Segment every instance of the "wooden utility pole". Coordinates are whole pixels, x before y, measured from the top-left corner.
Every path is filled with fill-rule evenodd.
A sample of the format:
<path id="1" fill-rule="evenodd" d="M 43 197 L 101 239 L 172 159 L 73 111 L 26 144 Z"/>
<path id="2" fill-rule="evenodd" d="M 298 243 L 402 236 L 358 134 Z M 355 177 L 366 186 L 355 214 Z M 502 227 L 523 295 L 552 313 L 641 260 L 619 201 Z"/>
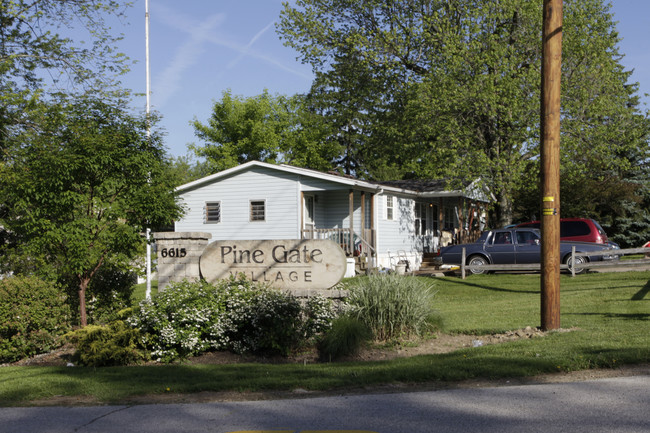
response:
<path id="1" fill-rule="evenodd" d="M 541 220 L 542 238 L 541 308 L 541 327 L 545 330 L 558 329 L 560 325 L 560 164 L 560 89 L 561 69 L 563 0 L 544 0 L 543 20 L 542 78 L 541 101 L 541 199 L 542 216 Z"/>

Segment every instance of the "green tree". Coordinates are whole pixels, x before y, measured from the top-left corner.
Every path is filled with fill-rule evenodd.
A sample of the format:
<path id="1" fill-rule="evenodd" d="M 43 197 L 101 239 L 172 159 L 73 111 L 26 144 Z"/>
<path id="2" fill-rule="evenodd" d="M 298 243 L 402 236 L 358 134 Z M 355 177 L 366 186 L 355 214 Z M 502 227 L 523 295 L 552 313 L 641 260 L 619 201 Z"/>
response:
<path id="1" fill-rule="evenodd" d="M 0 86 L 3 96 L 20 93 L 26 90 L 42 90 L 48 84 L 53 91 L 65 90 L 69 83 L 80 84 L 96 90 L 98 81 L 104 88 L 112 74 L 124 72 L 127 58 L 115 51 L 115 44 L 121 37 L 112 34 L 108 19 L 112 17 L 122 18 L 128 4 L 114 0 L 0 0 Z M 78 38 L 74 42 L 70 35 L 74 32 Z"/>
<path id="2" fill-rule="evenodd" d="M 172 176 L 174 185 L 179 186 L 201 178 L 210 174 L 208 162 L 196 160 L 191 153 L 183 156 L 171 157 L 170 162 L 170 175 Z"/>
<path id="3" fill-rule="evenodd" d="M 328 168 L 334 153 L 326 146 L 321 146 L 321 134 L 322 126 L 319 122 L 319 118 L 312 115 L 306 109 L 302 97 L 298 95 L 291 97 L 270 95 L 267 91 L 254 97 L 246 98 L 232 95 L 230 91 L 225 91 L 220 101 L 215 102 L 212 114 L 206 125 L 196 120 L 193 123 L 197 137 L 205 142 L 204 146 L 195 145 L 191 147 L 197 156 L 205 158 L 211 172 L 220 171 L 249 161 L 256 160 L 272 163 L 287 163 L 319 169 Z"/>
<path id="4" fill-rule="evenodd" d="M 94 93 L 115 88 L 111 78 L 127 70 L 127 58 L 115 50 L 115 45 L 121 36 L 112 35 L 110 26 L 106 20 L 122 16 L 125 6 L 114 0 L 0 0 L 0 108 L 0 150 L 4 150 L 4 158 L 8 157 L 4 144 L 10 128 L 25 123 L 22 113 L 46 94 L 76 91 Z M 75 41 L 70 37 L 75 34 Z"/>
<path id="5" fill-rule="evenodd" d="M 375 96 L 382 94 L 373 90 L 373 86 L 369 85 L 373 79 L 372 74 L 360 61 L 359 55 L 350 54 L 333 62 L 331 71 L 316 71 L 316 77 L 306 98 L 307 103 L 314 114 L 322 117 L 322 123 L 327 126 L 323 136 L 323 142 L 330 143 L 333 149 L 337 151 L 336 157 L 333 161 L 334 167 L 347 174 L 354 174 L 360 177 L 365 176 L 367 163 L 365 150 L 369 147 L 372 139 L 373 114 L 381 107 L 381 100 Z"/>
<path id="6" fill-rule="evenodd" d="M 0 193 L 5 211 L 0 223 L 13 237 L 4 257 L 13 261 L 12 271 L 41 274 L 67 281 L 73 278 L 77 285 L 81 325 L 86 326 L 86 290 L 98 271 L 107 264 L 124 267 L 129 265 L 142 248 L 144 241 L 142 234 L 145 228 L 166 225 L 180 216 L 181 210 L 175 200 L 173 180 L 168 171 L 168 165 L 159 134 L 146 137 L 147 119 L 127 114 L 123 106 L 109 104 L 100 99 L 83 98 L 38 106 L 24 116 L 30 120 L 31 127 L 11 137 L 12 159 L 0 169 Z"/>
<path id="7" fill-rule="evenodd" d="M 367 177 L 382 177 L 389 173 L 404 177 L 430 177 L 481 178 L 495 196 L 493 220 L 498 224 L 506 224 L 512 221 L 514 194 L 527 183 L 537 184 L 537 180 L 524 175 L 534 173 L 539 153 L 539 124 L 542 3 L 523 0 L 468 0 L 434 1 L 427 0 L 359 2 L 352 0 L 297 0 L 294 7 L 286 3 L 277 29 L 288 45 L 298 50 L 304 62 L 311 64 L 315 72 L 330 77 L 329 82 L 343 94 L 344 83 L 355 82 L 360 93 L 373 94 L 375 103 L 361 107 L 361 113 L 372 115 L 361 150 Z M 585 172 L 596 171 L 602 176 L 630 166 L 627 156 L 632 148 L 647 147 L 647 118 L 639 112 L 633 86 L 627 87 L 628 74 L 619 63 L 618 38 L 609 8 L 602 0 L 566 0 L 564 9 L 563 86 L 563 174 L 576 183 Z M 352 59 L 359 67 L 350 69 L 341 66 Z M 361 69 L 366 79 L 357 80 Z"/>

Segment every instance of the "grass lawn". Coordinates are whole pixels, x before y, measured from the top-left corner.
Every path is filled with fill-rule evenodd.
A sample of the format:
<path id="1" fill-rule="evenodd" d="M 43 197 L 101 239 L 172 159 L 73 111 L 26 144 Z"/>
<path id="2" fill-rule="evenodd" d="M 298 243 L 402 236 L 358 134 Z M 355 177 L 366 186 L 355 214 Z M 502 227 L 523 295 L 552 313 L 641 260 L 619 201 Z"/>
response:
<path id="1" fill-rule="evenodd" d="M 426 355 L 381 362 L 306 364 L 170 365 L 104 368 L 20 367 L 0 367 L 0 406 L 18 405 L 55 396 L 91 396 L 99 402 L 115 402 L 133 396 L 171 392 L 289 390 L 299 388 L 310 390 L 342 389 L 393 383 L 413 384 L 436 381 L 457 381 L 473 378 L 496 378 L 530 376 L 542 373 L 581 370 L 600 367 L 615 368 L 620 365 L 650 363 L 650 272 L 589 273 L 577 277 L 561 276 L 561 327 L 571 332 L 554 332 L 544 337 L 465 349 L 441 355 Z M 453 277 L 432 280 L 437 291 L 436 308 L 442 313 L 446 333 L 471 334 L 487 334 L 540 325 L 540 275 L 495 274 L 471 276 L 464 280 Z"/>
<path id="2" fill-rule="evenodd" d="M 141 300 L 145 299 L 146 295 L 146 282 L 142 283 L 136 285 L 133 292 L 132 297 L 133 303 L 136 304 Z M 151 297 L 158 293 L 158 280 L 151 280 Z"/>

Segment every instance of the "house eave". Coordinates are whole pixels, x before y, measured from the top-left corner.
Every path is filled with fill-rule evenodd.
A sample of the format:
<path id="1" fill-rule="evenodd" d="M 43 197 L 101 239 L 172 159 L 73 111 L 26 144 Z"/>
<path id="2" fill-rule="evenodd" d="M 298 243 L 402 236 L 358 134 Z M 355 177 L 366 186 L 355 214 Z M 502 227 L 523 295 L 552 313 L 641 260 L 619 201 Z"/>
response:
<path id="1" fill-rule="evenodd" d="M 467 190 L 433 191 L 419 191 L 355 179 L 333 174 L 320 172 L 315 170 L 283 164 L 273 164 L 256 161 L 251 161 L 241 165 L 204 177 L 177 187 L 175 191 L 180 194 L 214 182 L 222 178 L 225 178 L 254 167 L 260 167 L 268 169 L 326 181 L 346 186 L 350 188 L 378 194 L 383 194 L 387 193 L 415 198 L 439 198 L 464 197 L 482 200 L 481 198 L 475 197 Z"/>
<path id="2" fill-rule="evenodd" d="M 209 184 L 219 179 L 224 178 L 253 167 L 261 167 L 283 172 L 292 173 L 300 176 L 304 176 L 336 183 L 358 189 L 374 192 L 383 189 L 380 185 L 356 179 L 352 179 L 308 169 L 281 164 L 271 164 L 258 161 L 250 161 L 250 162 L 234 167 L 176 187 L 176 192 L 180 193 Z"/>

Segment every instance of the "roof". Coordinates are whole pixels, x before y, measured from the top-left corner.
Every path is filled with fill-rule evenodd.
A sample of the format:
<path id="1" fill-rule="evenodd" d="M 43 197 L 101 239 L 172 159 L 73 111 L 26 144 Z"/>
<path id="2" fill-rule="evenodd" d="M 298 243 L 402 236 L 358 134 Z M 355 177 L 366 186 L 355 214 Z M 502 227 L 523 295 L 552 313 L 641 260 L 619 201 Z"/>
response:
<path id="1" fill-rule="evenodd" d="M 411 179 L 409 180 L 377 181 L 377 183 L 382 185 L 404 189 L 418 192 L 437 191 L 445 191 L 453 181 L 446 179 L 435 179 L 431 180 L 421 179 Z M 472 183 L 468 181 L 459 181 L 463 188 L 466 188 Z"/>
<path id="2" fill-rule="evenodd" d="M 271 164 L 258 161 L 251 161 L 199 179 L 180 186 L 176 188 L 177 193 L 196 188 L 203 185 L 212 183 L 218 180 L 249 169 L 255 167 L 260 167 L 278 171 L 291 173 L 329 181 L 362 189 L 375 190 L 379 188 L 377 184 L 335 174 L 331 174 L 309 169 L 282 164 Z"/>
<path id="3" fill-rule="evenodd" d="M 345 185 L 355 188 L 379 193 L 384 192 L 424 197 L 468 196 L 467 191 L 473 182 L 467 182 L 466 188 L 462 190 L 447 190 L 448 180 L 407 180 L 372 182 L 360 180 L 348 175 L 343 175 L 332 172 L 326 173 L 315 170 L 282 164 L 273 164 L 256 161 L 251 161 L 246 163 L 202 178 L 185 184 L 176 188 L 176 192 L 183 192 L 216 182 L 220 179 L 257 167 L 300 175 Z"/>

